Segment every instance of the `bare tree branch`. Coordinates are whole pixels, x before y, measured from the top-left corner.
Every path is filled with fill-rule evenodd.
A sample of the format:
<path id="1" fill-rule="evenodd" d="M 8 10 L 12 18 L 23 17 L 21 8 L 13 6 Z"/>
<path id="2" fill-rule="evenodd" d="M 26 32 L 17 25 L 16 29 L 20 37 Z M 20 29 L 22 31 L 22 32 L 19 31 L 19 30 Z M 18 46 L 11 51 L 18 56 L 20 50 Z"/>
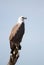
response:
<path id="1" fill-rule="evenodd" d="M 10 55 L 10 57 L 9 61 L 7 65 L 15 65 L 19 57 L 19 54 L 18 49 L 15 49 L 12 55 Z"/>

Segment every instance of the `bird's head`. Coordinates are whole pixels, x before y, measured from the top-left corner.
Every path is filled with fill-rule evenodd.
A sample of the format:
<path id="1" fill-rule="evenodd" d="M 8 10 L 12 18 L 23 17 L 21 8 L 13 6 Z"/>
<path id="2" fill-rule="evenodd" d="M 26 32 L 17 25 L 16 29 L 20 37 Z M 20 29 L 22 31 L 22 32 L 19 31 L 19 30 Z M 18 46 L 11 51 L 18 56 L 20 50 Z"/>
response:
<path id="1" fill-rule="evenodd" d="M 18 19 L 18 23 L 22 24 L 20 23 L 24 22 L 25 19 L 27 19 L 27 17 L 20 16 Z"/>

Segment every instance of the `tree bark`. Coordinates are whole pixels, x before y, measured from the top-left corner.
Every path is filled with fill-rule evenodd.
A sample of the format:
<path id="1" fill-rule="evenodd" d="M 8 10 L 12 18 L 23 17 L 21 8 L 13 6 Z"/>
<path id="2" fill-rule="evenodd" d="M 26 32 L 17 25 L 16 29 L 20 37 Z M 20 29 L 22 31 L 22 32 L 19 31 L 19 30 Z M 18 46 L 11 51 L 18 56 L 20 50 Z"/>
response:
<path id="1" fill-rule="evenodd" d="M 10 55 L 10 57 L 9 61 L 7 65 L 15 65 L 19 57 L 19 53 L 18 49 L 16 49 L 14 50 L 12 55 Z"/>

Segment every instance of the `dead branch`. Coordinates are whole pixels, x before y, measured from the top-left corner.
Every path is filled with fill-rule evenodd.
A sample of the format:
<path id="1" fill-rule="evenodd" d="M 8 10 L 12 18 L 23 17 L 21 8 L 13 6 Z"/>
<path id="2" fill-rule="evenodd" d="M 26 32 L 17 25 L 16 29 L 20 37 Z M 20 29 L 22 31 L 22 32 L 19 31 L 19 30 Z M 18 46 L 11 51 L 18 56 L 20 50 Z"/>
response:
<path id="1" fill-rule="evenodd" d="M 16 49 L 14 50 L 12 55 L 10 55 L 10 57 L 9 61 L 7 65 L 15 65 L 19 57 L 19 54 L 18 49 Z"/>

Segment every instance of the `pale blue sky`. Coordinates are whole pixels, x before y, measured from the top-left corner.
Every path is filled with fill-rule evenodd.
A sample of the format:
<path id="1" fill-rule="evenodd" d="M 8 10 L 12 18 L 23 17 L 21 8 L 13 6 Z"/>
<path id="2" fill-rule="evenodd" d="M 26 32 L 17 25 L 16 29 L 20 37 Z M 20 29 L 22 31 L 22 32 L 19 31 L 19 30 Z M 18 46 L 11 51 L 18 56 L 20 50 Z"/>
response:
<path id="1" fill-rule="evenodd" d="M 7 64 L 10 54 L 9 39 L 9 34 L 12 28 L 16 23 L 19 16 L 26 16 L 27 18 L 26 22 L 25 23 L 25 34 L 22 41 L 21 46 L 22 44 L 22 50 L 20 52 L 20 56 L 16 64 L 17 65 L 44 65 L 44 0 L 0 0 L 0 65 L 7 65 Z"/>

